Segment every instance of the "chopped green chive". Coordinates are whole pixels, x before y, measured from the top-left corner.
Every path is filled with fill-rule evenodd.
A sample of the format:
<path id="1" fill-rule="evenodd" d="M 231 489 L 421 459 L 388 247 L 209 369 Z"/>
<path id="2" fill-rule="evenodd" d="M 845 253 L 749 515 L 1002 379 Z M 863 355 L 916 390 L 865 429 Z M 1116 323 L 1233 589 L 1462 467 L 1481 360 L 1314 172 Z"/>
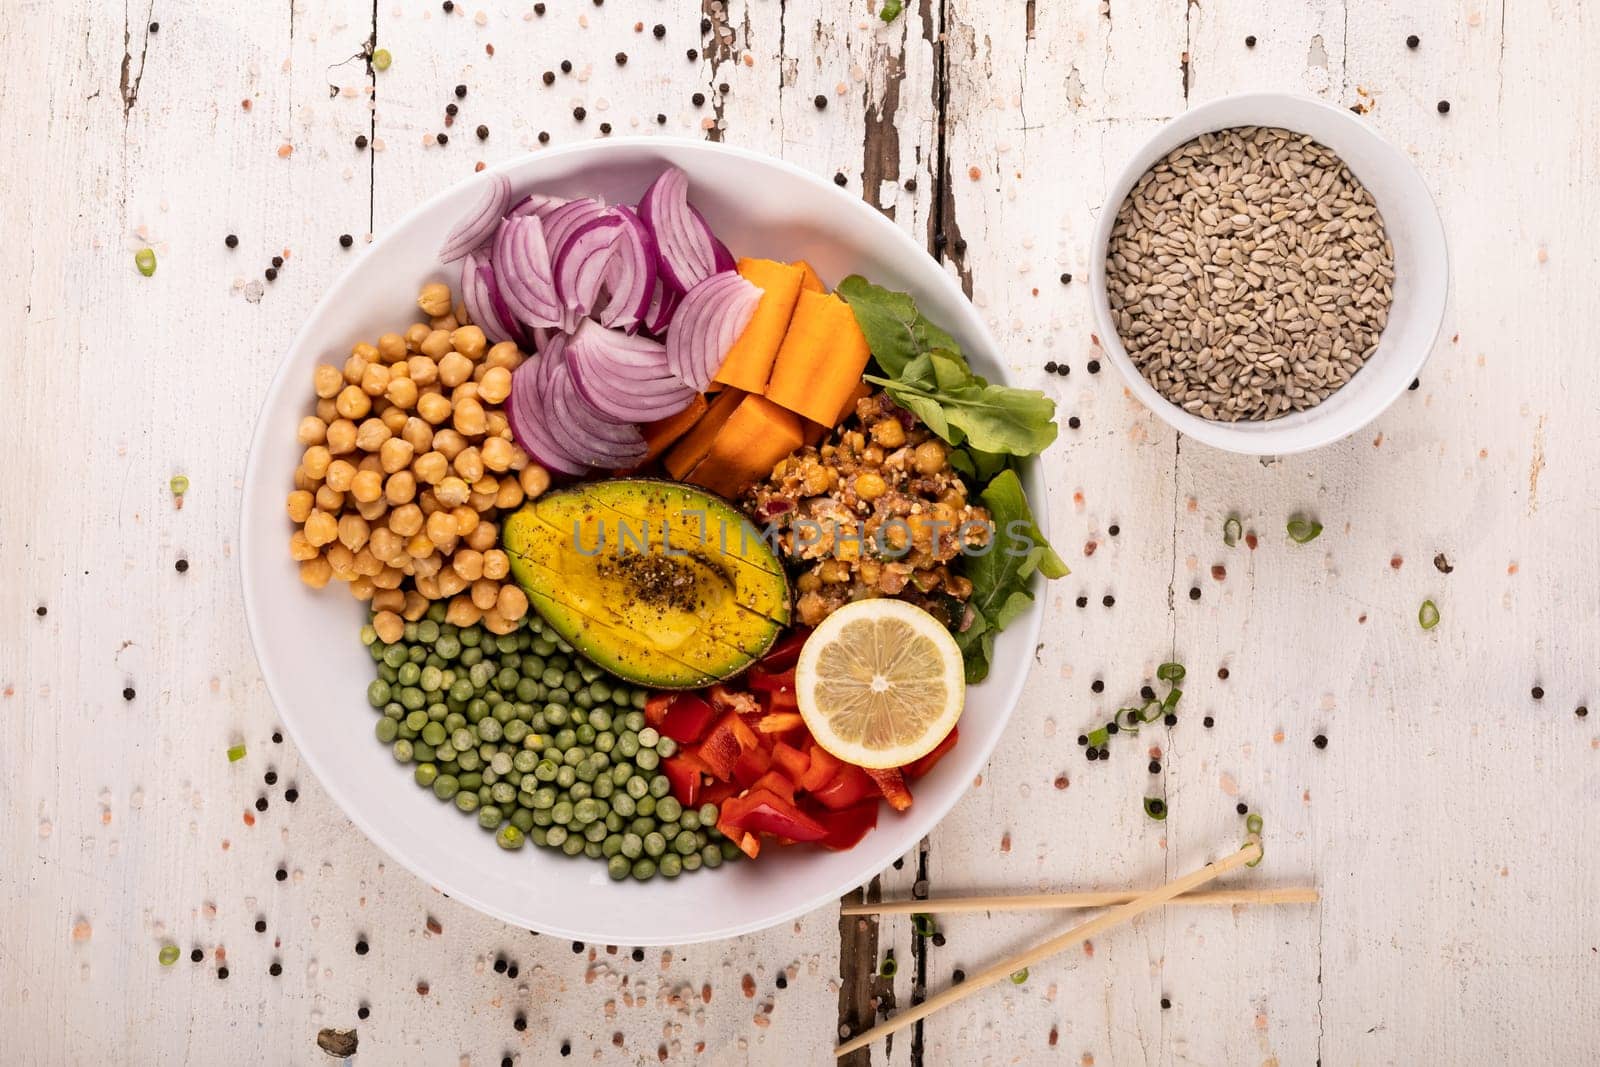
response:
<path id="1" fill-rule="evenodd" d="M 923 913 L 913 914 L 912 923 L 913 930 L 918 936 L 930 937 L 934 934 L 936 929 L 935 924 L 930 915 Z"/>
<path id="2" fill-rule="evenodd" d="M 890 955 L 885 957 L 880 965 L 879 972 L 879 976 L 885 978 L 892 978 L 897 972 L 897 963 L 894 956 Z"/>
<path id="3" fill-rule="evenodd" d="M 237 744 L 227 748 L 227 755 L 229 762 L 237 762 L 245 757 L 247 751 L 245 744 Z"/>
<path id="4" fill-rule="evenodd" d="M 880 19 L 885 23 L 891 22 L 900 15 L 903 9 L 903 0 L 884 0 L 879 12 Z"/>
<path id="5" fill-rule="evenodd" d="M 386 71 L 392 65 L 392 56 L 389 50 L 385 49 L 379 49 L 374 52 L 372 59 L 373 67 L 378 71 Z"/>
<path id="6" fill-rule="evenodd" d="M 1261 852 L 1255 860 L 1247 863 L 1246 866 L 1252 868 L 1259 866 L 1264 858 L 1264 843 L 1258 838 L 1254 838 L 1243 843 L 1247 845 L 1253 842 L 1260 848 Z"/>
<path id="7" fill-rule="evenodd" d="M 1107 743 L 1109 737 L 1109 733 L 1103 726 L 1087 734 L 1088 746 L 1097 748 Z"/>
<path id="8" fill-rule="evenodd" d="M 162 966 L 170 966 L 178 960 L 180 953 L 176 945 L 168 944 L 162 947 L 159 952 L 158 959 Z"/>
<path id="9" fill-rule="evenodd" d="M 1423 602 L 1418 613 L 1418 620 L 1421 627 L 1425 630 L 1430 630 L 1437 626 L 1440 620 L 1440 613 L 1435 603 L 1430 599 Z"/>
<path id="10" fill-rule="evenodd" d="M 173 495 L 178 496 L 184 495 L 190 487 L 190 481 L 187 476 L 180 474 L 172 477 L 169 482 L 169 486 Z"/>
<path id="11" fill-rule="evenodd" d="M 1126 707 L 1118 710 L 1116 716 L 1122 731 L 1137 735 L 1141 724 L 1146 721 L 1142 716 L 1142 710 L 1134 707 Z"/>
<path id="12" fill-rule="evenodd" d="M 1169 712 L 1176 707 L 1183 694 L 1183 690 L 1173 686 L 1170 690 L 1165 700 L 1161 703 L 1160 708 L 1163 713 Z"/>
<path id="13" fill-rule="evenodd" d="M 1263 826 L 1263 819 L 1258 813 L 1250 813 L 1246 819 L 1246 828 L 1248 833 L 1253 834 L 1261 834 Z"/>
<path id="14" fill-rule="evenodd" d="M 1224 544 L 1229 547 L 1235 546 L 1242 536 L 1242 526 L 1240 520 L 1235 516 L 1230 516 L 1225 522 L 1223 528 L 1223 536 Z"/>
<path id="15" fill-rule="evenodd" d="M 1146 797 L 1143 802 L 1145 814 L 1150 818 L 1157 821 L 1164 821 L 1167 816 L 1167 806 L 1162 798 L 1152 797 Z"/>
<path id="16" fill-rule="evenodd" d="M 1019 985 L 1023 984 L 1028 980 L 1029 972 L 1027 967 L 1015 972 L 1010 975 L 1010 981 L 1015 985 Z"/>
<path id="17" fill-rule="evenodd" d="M 1141 719 L 1143 723 L 1150 723 L 1155 721 L 1162 716 L 1162 704 L 1152 700 L 1146 703 L 1140 711 Z"/>
<path id="18" fill-rule="evenodd" d="M 150 277 L 156 272 L 156 256 L 153 249 L 146 247 L 138 251 L 135 256 L 136 267 L 143 276 Z"/>
<path id="19" fill-rule="evenodd" d="M 1305 544 L 1317 538 L 1323 530 L 1322 523 L 1312 520 L 1296 517 L 1288 520 L 1286 529 L 1289 537 L 1298 544 Z"/>
<path id="20" fill-rule="evenodd" d="M 1168 662 L 1161 664 L 1156 673 L 1158 679 L 1174 684 L 1183 680 L 1186 675 L 1186 669 L 1182 664 L 1174 662 Z"/>

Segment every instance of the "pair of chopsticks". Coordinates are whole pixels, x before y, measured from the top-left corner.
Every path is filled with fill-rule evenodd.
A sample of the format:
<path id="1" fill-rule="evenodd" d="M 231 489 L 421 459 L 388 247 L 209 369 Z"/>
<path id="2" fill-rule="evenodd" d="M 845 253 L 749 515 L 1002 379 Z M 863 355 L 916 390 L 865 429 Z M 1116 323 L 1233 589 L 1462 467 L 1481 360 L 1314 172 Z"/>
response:
<path id="1" fill-rule="evenodd" d="M 1209 905 L 1312 903 L 1320 899 L 1315 888 L 1194 891 L 1224 874 L 1260 860 L 1261 844 L 1252 840 L 1236 853 L 1150 891 L 1108 891 L 1059 894 L 1011 895 L 850 905 L 840 908 L 843 915 L 970 912 L 1109 907 L 1105 912 L 1041 944 L 995 964 L 835 1047 L 835 1057 L 842 1057 L 1070 947 L 1166 903 Z"/>

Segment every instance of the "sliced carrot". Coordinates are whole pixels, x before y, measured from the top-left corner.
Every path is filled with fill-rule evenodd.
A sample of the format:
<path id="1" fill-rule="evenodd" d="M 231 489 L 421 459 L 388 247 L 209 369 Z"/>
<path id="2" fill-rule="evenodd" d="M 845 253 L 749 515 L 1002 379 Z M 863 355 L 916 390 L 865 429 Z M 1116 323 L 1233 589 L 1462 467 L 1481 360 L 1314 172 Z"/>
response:
<path id="1" fill-rule="evenodd" d="M 812 266 L 806 260 L 795 260 L 791 265 L 801 269 L 803 273 L 801 285 L 802 290 L 818 292 L 826 292 L 826 287 Z"/>
<path id="2" fill-rule="evenodd" d="M 646 465 L 661 455 L 696 424 L 708 411 L 708 404 L 704 397 L 696 396 L 690 405 L 680 412 L 661 420 L 645 424 L 640 428 L 648 448 L 640 466 Z"/>
<path id="3" fill-rule="evenodd" d="M 765 395 L 780 405 L 820 424 L 833 420 L 859 384 L 871 352 L 849 306 L 836 295 L 804 291 L 800 294 L 768 382 Z"/>
<path id="4" fill-rule="evenodd" d="M 681 479 L 687 474 L 705 457 L 717 435 L 739 404 L 744 395 L 740 390 L 730 389 L 722 392 L 690 430 L 681 436 L 675 445 L 665 454 L 663 465 L 674 478 Z"/>
<path id="5" fill-rule="evenodd" d="M 739 260 L 738 273 L 763 290 L 763 295 L 748 325 L 728 353 L 715 377 L 716 381 L 753 393 L 763 393 L 794 311 L 804 275 L 799 267 L 770 260 L 748 259 Z"/>
<path id="6" fill-rule="evenodd" d="M 686 475 L 674 475 L 723 496 L 734 498 L 759 479 L 767 475 L 778 462 L 802 445 L 800 418 L 757 394 L 744 396 L 715 437 L 703 459 Z M 723 402 L 720 396 L 714 408 Z"/>
<path id="7" fill-rule="evenodd" d="M 858 401 L 870 395 L 873 389 L 864 382 L 858 382 L 856 388 L 851 393 L 835 418 L 827 425 L 806 420 L 803 423 L 803 437 L 805 445 L 815 445 L 822 441 L 832 430 L 854 414 Z"/>

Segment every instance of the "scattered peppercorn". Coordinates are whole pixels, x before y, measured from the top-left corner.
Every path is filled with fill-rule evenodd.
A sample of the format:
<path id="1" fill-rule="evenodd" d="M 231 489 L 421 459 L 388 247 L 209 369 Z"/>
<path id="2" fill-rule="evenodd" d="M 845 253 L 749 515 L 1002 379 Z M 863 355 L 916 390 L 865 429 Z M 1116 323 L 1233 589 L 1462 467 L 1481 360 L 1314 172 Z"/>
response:
<path id="1" fill-rule="evenodd" d="M 543 73 L 542 78 L 543 83 L 547 86 L 553 85 L 555 78 L 554 72 L 548 70 Z"/>
<path id="2" fill-rule="evenodd" d="M 285 868 L 281 867 L 275 871 L 275 879 L 280 882 L 287 881 L 288 873 Z"/>
<path id="3" fill-rule="evenodd" d="M 1150 774 L 1159 774 L 1161 771 L 1161 763 L 1157 760 L 1151 760 L 1148 765 L 1148 769 Z"/>
<path id="4" fill-rule="evenodd" d="M 136 695 L 135 690 L 131 687 L 125 687 L 122 692 L 123 699 L 126 701 L 132 701 Z"/>
<path id="5" fill-rule="evenodd" d="M 582 941 L 574 940 L 571 945 L 572 952 L 575 954 L 581 954 L 584 950 L 585 946 Z"/>
<path id="6" fill-rule="evenodd" d="M 292 804 L 297 801 L 299 794 L 297 789 L 291 787 L 285 791 L 284 798 L 287 802 Z"/>
<path id="7" fill-rule="evenodd" d="M 842 172 L 836 172 L 833 180 L 836 185 L 842 187 L 846 185 L 848 180 Z"/>
<path id="8" fill-rule="evenodd" d="M 1221 680 L 1227 680 L 1230 675 L 1229 667 L 1223 666 L 1218 668 L 1217 677 Z"/>
<path id="9" fill-rule="evenodd" d="M 1163 720 L 1164 724 L 1170 727 L 1176 725 L 1178 718 L 1176 714 L 1170 712 L 1165 715 Z"/>
<path id="10" fill-rule="evenodd" d="M 1057 373 L 1062 376 L 1070 375 L 1071 371 L 1070 365 L 1063 363 L 1058 364 Z M 964 247 L 964 242 L 958 242 L 958 245 Z"/>
<path id="11" fill-rule="evenodd" d="M 237 235 L 229 233 L 225 238 L 225 245 L 231 249 L 237 247 L 239 242 Z"/>
<path id="12" fill-rule="evenodd" d="M 1107 593 L 1102 599 L 1103 606 L 1109 608 L 1115 605 L 1115 597 Z"/>
<path id="13" fill-rule="evenodd" d="M 542 144 L 547 144 L 550 139 L 550 134 L 546 131 L 541 131 L 538 136 L 538 141 Z"/>
<path id="14" fill-rule="evenodd" d="M 702 18 L 700 25 L 700 30 L 703 35 L 709 33 L 712 27 L 712 24 L 710 18 Z"/>
<path id="15" fill-rule="evenodd" d="M 1541 686 L 1536 685 L 1531 688 L 1531 695 L 1534 700 L 1541 700 L 1544 695 L 1544 691 Z"/>
<path id="16" fill-rule="evenodd" d="M 1081 425 L 1081 420 L 1076 416 L 1071 416 L 1068 420 L 1069 429 L 1079 429 Z"/>
<path id="17" fill-rule="evenodd" d="M 903 187 L 907 192 L 915 192 L 917 188 L 917 183 L 915 177 L 904 180 Z"/>
<path id="18" fill-rule="evenodd" d="M 1576 717 L 1580 718 L 1585 718 L 1588 714 L 1588 708 L 1583 705 L 1579 705 L 1575 710 Z"/>
<path id="19" fill-rule="evenodd" d="M 1440 100 L 1437 105 L 1437 110 L 1441 115 L 1449 113 L 1451 105 L 1448 100 Z"/>
<path id="20" fill-rule="evenodd" d="M 510 979 L 517 979 L 519 972 L 519 968 L 515 963 L 511 963 L 508 967 L 507 976 Z"/>
<path id="21" fill-rule="evenodd" d="M 723 95 L 729 94 L 731 90 L 729 83 L 723 82 L 718 84 L 718 92 Z"/>
<path id="22" fill-rule="evenodd" d="M 217 971 L 217 978 L 220 980 L 226 980 L 229 976 L 229 969 L 225 966 L 221 966 Z"/>
<path id="23" fill-rule="evenodd" d="M 1160 1000 L 1160 1007 L 1164 1010 L 1170 1009 L 1171 1005 L 1171 1000 L 1167 997 L 1163 996 Z"/>
<path id="24" fill-rule="evenodd" d="M 436 135 L 437 143 L 441 145 L 447 145 L 449 141 L 448 134 L 441 132 Z"/>
<path id="25" fill-rule="evenodd" d="M 1314 746 L 1319 749 L 1324 749 L 1327 747 L 1328 741 L 1327 737 L 1322 734 L 1318 734 L 1313 739 Z"/>
<path id="26" fill-rule="evenodd" d="M 828 105 L 827 97 L 823 94 L 818 93 L 814 98 L 814 104 L 817 110 L 825 110 Z"/>
<path id="27" fill-rule="evenodd" d="M 1420 378 L 1415 378 L 1408 388 L 1408 391 L 1414 391 L 1418 389 L 1420 385 Z"/>
<path id="28" fill-rule="evenodd" d="M 446 115 L 452 118 L 458 114 L 459 110 L 458 106 L 454 102 L 447 104 L 445 111 Z"/>
<path id="29" fill-rule="evenodd" d="M 780 972 L 775 979 L 776 988 L 782 990 L 787 988 L 788 982 L 786 975 L 784 973 Z"/>
<path id="30" fill-rule="evenodd" d="M 1256 35 L 1248 35 L 1245 39 L 1246 48 L 1255 48 L 1257 41 Z"/>
<path id="31" fill-rule="evenodd" d="M 204 951 L 197 947 L 192 950 L 190 955 L 191 961 L 196 963 L 204 961 Z"/>
<path id="32" fill-rule="evenodd" d="M 1090 761 L 1096 761 L 1099 757 L 1099 753 L 1097 749 L 1093 747 L 1086 748 L 1086 759 Z"/>
<path id="33" fill-rule="evenodd" d="M 705 95 L 700 92 L 696 92 L 691 95 L 691 102 L 696 108 L 703 106 L 705 99 Z"/>
<path id="34" fill-rule="evenodd" d="M 652 30 L 653 36 L 657 39 L 662 39 L 666 34 L 666 28 L 663 24 L 657 23 Z"/>
<path id="35" fill-rule="evenodd" d="M 497 957 L 493 964 L 493 968 L 496 973 L 504 974 L 508 967 L 508 961 L 503 957 Z"/>
<path id="36" fill-rule="evenodd" d="M 41 605 L 36 608 L 36 615 L 40 617 L 46 616 L 48 611 L 47 606 Z"/>
<path id="37" fill-rule="evenodd" d="M 1104 684 L 1103 680 L 1097 679 L 1091 683 L 1091 691 L 1098 694 L 1104 691 Z"/>
<path id="38" fill-rule="evenodd" d="M 1214 719 L 1212 716 L 1208 715 L 1202 719 L 1202 725 L 1207 729 L 1213 728 L 1214 724 Z"/>
<path id="39" fill-rule="evenodd" d="M 353 235 L 346 233 L 340 235 L 339 242 L 341 247 L 348 248 L 352 247 L 353 243 Z"/>
<path id="40" fill-rule="evenodd" d="M 256 811 L 263 812 L 268 809 L 268 802 L 266 796 L 257 797 L 255 804 Z"/>
<path id="41" fill-rule="evenodd" d="M 658 113 L 656 116 L 656 121 L 658 125 L 664 125 L 668 119 L 664 113 Z"/>
<path id="42" fill-rule="evenodd" d="M 366 955 L 369 951 L 369 947 L 368 942 L 364 939 L 358 939 L 354 947 L 357 955 Z"/>
<path id="43" fill-rule="evenodd" d="M 1141 698 L 1147 701 L 1155 699 L 1155 694 L 1153 688 L 1148 685 L 1143 685 L 1140 691 Z"/>
<path id="44" fill-rule="evenodd" d="M 185 573 L 189 568 L 189 562 L 184 558 L 179 558 L 175 563 L 175 570 L 179 573 Z"/>
<path id="45" fill-rule="evenodd" d="M 454 0 L 443 0 L 442 8 L 446 14 L 453 12 L 454 8 Z"/>
<path id="46" fill-rule="evenodd" d="M 268 974 L 274 977 L 277 977 L 281 975 L 282 971 L 281 963 L 274 961 L 269 967 Z"/>
<path id="47" fill-rule="evenodd" d="M 570 60 L 563 59 L 559 65 L 561 72 L 565 74 L 571 73 L 573 67 Z"/>
<path id="48" fill-rule="evenodd" d="M 283 735 L 279 732 L 275 731 L 271 736 L 272 741 L 276 744 L 281 744 L 283 740 Z"/>
<path id="49" fill-rule="evenodd" d="M 564 1041 L 560 1047 L 560 1055 L 564 1057 L 570 1056 L 571 1052 L 571 1047 L 570 1043 Z"/>
<path id="50" fill-rule="evenodd" d="M 1087 606 L 1088 600 L 1087 596 L 1078 596 L 1075 601 L 1077 608 L 1083 608 Z"/>
<path id="51" fill-rule="evenodd" d="M 528 1024 L 526 1017 L 519 1014 L 514 1018 L 513 1025 L 514 1030 L 521 1032 L 526 1031 Z"/>
<path id="52" fill-rule="evenodd" d="M 944 947 L 947 941 L 946 936 L 941 930 L 935 930 L 931 938 L 932 943 L 936 947 Z"/>
<path id="53" fill-rule="evenodd" d="M 642 948 L 636 948 L 631 952 L 631 957 L 634 962 L 642 962 L 644 958 L 644 952 Z"/>
<path id="54" fill-rule="evenodd" d="M 1059 275 L 1059 282 L 1064 285 L 1072 283 L 1072 274 L 1068 272 L 1064 272 Z"/>
<path id="55" fill-rule="evenodd" d="M 278 275 L 277 269 L 269 267 L 265 270 L 264 275 L 269 282 L 275 280 Z"/>
<path id="56" fill-rule="evenodd" d="M 501 1063 L 501 1067 L 513 1067 L 514 1062 L 512 1056 L 508 1055 L 502 1057 Z"/>
<path id="57" fill-rule="evenodd" d="M 690 48 L 686 50 L 686 58 L 692 62 L 697 61 L 699 57 L 699 51 L 695 48 Z"/>
<path id="58" fill-rule="evenodd" d="M 476 134 L 479 140 L 486 140 L 489 136 L 489 128 L 485 125 L 480 124 L 476 129 Z"/>
<path id="59" fill-rule="evenodd" d="M 1104 727 L 1108 735 L 1114 735 L 1120 732 L 1120 728 L 1114 719 L 1107 723 Z"/>
<path id="60" fill-rule="evenodd" d="M 284 262 L 282 256 L 273 256 L 271 262 L 273 267 L 277 268 L 281 268 Z"/>
<path id="61" fill-rule="evenodd" d="M 467 88 L 465 84 L 459 84 L 455 86 L 454 94 L 458 99 L 463 98 L 467 95 Z"/>
<path id="62" fill-rule="evenodd" d="M 585 108 L 581 106 L 573 108 L 573 118 L 577 121 L 582 122 L 586 117 L 587 112 Z"/>
<path id="63" fill-rule="evenodd" d="M 149 23 L 148 29 L 150 33 L 157 33 L 160 27 L 158 22 L 153 21 Z"/>
<path id="64" fill-rule="evenodd" d="M 535 4 L 533 9 L 535 14 L 542 17 L 545 13 L 546 9 L 545 3 L 541 2 Z"/>
<path id="65" fill-rule="evenodd" d="M 1200 599 L 1202 594 L 1201 590 L 1197 585 L 1189 590 L 1189 597 L 1192 601 L 1196 601 Z"/>
<path id="66" fill-rule="evenodd" d="M 1087 369 L 1090 374 L 1098 374 L 1100 370 L 1100 364 L 1098 360 L 1091 359 L 1087 365 Z"/>
<path id="67" fill-rule="evenodd" d="M 364 150 L 368 147 L 369 141 L 367 136 L 363 134 L 357 136 L 355 139 L 355 147 L 360 150 Z"/>
<path id="68" fill-rule="evenodd" d="M 1420 43 L 1420 39 L 1418 35 L 1413 34 L 1408 36 L 1406 40 L 1406 44 L 1409 49 L 1415 49 L 1419 47 Z"/>
<path id="69" fill-rule="evenodd" d="M 1161 798 L 1151 798 L 1146 801 L 1146 806 L 1149 813 L 1153 816 L 1159 817 L 1165 813 L 1166 809 L 1166 804 Z"/>
<path id="70" fill-rule="evenodd" d="M 258 918 L 255 922 L 254 928 L 257 933 L 264 933 L 267 928 L 266 920 Z"/>
<path id="71" fill-rule="evenodd" d="M 602 122 L 599 127 L 601 135 L 608 135 L 612 132 L 612 128 L 610 122 Z"/>
<path id="72" fill-rule="evenodd" d="M 370 1009 L 368 1005 L 363 1004 L 358 1007 L 357 1014 L 358 1019 L 365 1021 L 370 1015 Z"/>
<path id="73" fill-rule="evenodd" d="M 964 970 L 957 968 L 952 971 L 952 984 L 958 985 L 964 982 L 966 976 Z"/>
<path id="74" fill-rule="evenodd" d="M 1236 806 L 1236 812 L 1240 815 L 1246 815 L 1248 812 L 1248 805 L 1244 802 L 1239 802 Z"/>
<path id="75" fill-rule="evenodd" d="M 1056 373 L 1058 364 L 1053 360 L 1047 362 L 1044 367 L 1045 372 L 1052 374 Z"/>

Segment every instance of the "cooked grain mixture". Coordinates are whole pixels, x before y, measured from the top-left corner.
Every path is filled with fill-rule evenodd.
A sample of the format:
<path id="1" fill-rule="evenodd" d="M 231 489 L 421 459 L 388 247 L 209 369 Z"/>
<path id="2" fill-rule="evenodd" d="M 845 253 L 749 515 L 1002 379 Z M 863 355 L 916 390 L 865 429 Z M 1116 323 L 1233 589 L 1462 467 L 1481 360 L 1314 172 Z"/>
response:
<path id="1" fill-rule="evenodd" d="M 1393 249 L 1372 198 L 1335 154 L 1309 137 L 1279 128 L 1240 127 L 1203 135 L 1173 151 L 1141 178 L 1119 210 L 1108 249 L 1107 282 L 1110 305 L 1123 343 L 1142 375 L 1166 398 L 1199 416 L 1220 421 L 1268 420 L 1317 405 L 1349 380 L 1376 348 L 1388 316 L 1394 272 Z"/>

